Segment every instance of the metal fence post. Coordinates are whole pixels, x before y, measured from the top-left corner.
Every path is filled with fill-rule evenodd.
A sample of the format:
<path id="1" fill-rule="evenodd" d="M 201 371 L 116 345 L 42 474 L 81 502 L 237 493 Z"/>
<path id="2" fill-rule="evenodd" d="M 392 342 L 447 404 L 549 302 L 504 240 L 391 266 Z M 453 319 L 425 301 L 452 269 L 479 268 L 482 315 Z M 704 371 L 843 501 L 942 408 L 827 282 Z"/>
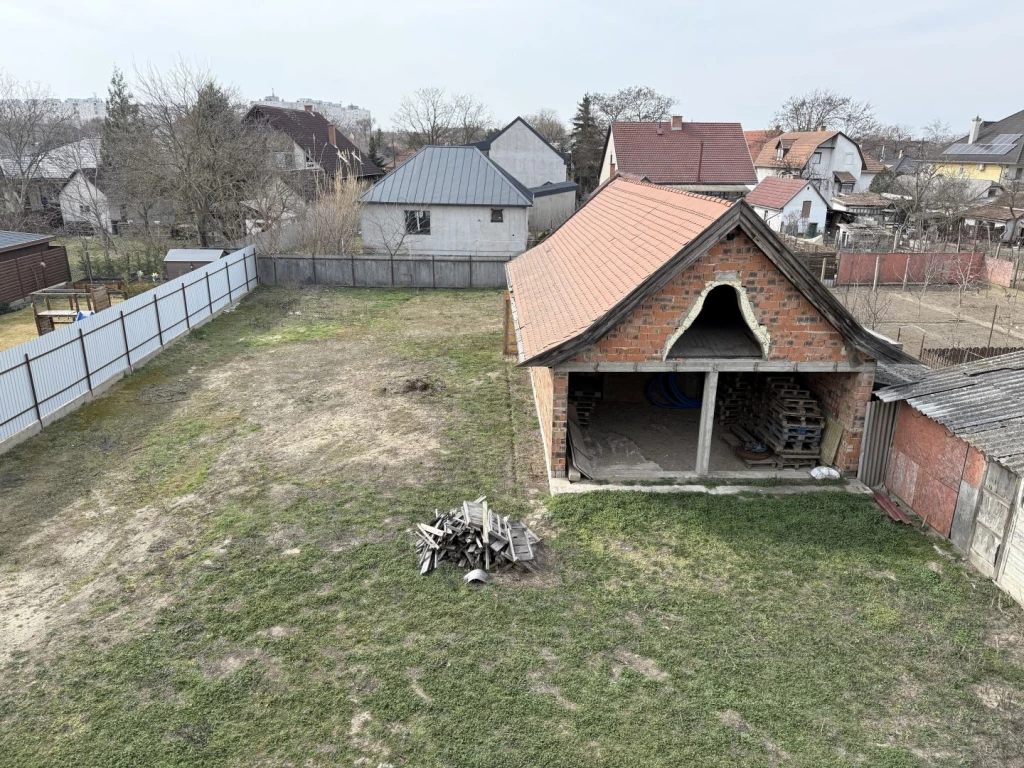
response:
<path id="1" fill-rule="evenodd" d="M 81 327 L 79 327 L 79 336 L 80 346 L 88 387 L 91 394 L 93 390 L 93 388 L 91 381 L 91 375 L 83 331 Z"/>
<path id="2" fill-rule="evenodd" d="M 154 299 L 153 304 L 155 313 L 155 317 L 158 329 L 158 337 L 161 348 L 163 346 L 162 329 L 158 299 L 154 290 Z"/>
<path id="3" fill-rule="evenodd" d="M 31 359 L 28 353 L 25 353 L 25 364 L 27 368 L 31 391 L 33 399 L 33 403 L 37 419 L 42 427 L 42 419 L 38 396 L 31 367 Z"/>
<path id="4" fill-rule="evenodd" d="M 183 282 L 181 288 L 181 292 L 183 303 L 184 312 L 186 325 L 187 329 L 190 329 L 190 322 L 188 306 L 187 301 L 187 297 L 186 288 Z"/>
<path id="5" fill-rule="evenodd" d="M 229 303 L 233 300 L 233 290 L 231 285 L 230 270 L 230 265 L 226 265 L 224 271 L 225 271 L 228 289 L 228 293 Z"/>
<path id="6" fill-rule="evenodd" d="M 212 304 L 212 295 L 210 287 L 209 274 L 208 270 L 205 274 L 206 289 L 208 300 L 208 306 L 209 312 L 212 316 L 213 309 Z"/>
<path id="7" fill-rule="evenodd" d="M 247 256 L 243 256 L 243 265 L 245 274 L 246 282 L 246 290 L 248 293 L 250 285 L 250 281 L 248 267 L 248 261 Z"/>
<path id="8" fill-rule="evenodd" d="M 125 354 L 128 365 L 131 371 L 134 372 L 134 369 L 131 358 L 131 352 L 127 335 L 125 320 L 123 312 L 119 312 L 119 316 L 125 350 Z"/>

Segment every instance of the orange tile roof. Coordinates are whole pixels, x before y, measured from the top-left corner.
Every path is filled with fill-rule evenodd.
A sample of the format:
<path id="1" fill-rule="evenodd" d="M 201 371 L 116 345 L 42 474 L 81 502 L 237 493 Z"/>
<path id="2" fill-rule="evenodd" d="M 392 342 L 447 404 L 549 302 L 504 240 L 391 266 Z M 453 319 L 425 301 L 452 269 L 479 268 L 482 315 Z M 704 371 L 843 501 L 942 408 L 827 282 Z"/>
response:
<path id="1" fill-rule="evenodd" d="M 731 202 L 618 176 L 602 187 L 578 212 L 540 244 L 510 262 L 506 267 L 519 330 L 521 360 L 528 360 L 580 335 L 624 300 L 686 246 L 732 208 Z"/>
<path id="2" fill-rule="evenodd" d="M 768 208 L 780 210 L 810 183 L 807 179 L 779 177 L 767 177 L 756 186 L 744 199 L 748 204 Z"/>
<path id="3" fill-rule="evenodd" d="M 771 139 L 779 136 L 782 132 L 777 129 L 767 129 L 765 130 L 752 130 L 744 131 L 744 136 L 752 161 L 756 160 L 765 144 Z"/>
<path id="4" fill-rule="evenodd" d="M 840 132 L 834 131 L 812 131 L 810 132 L 787 132 L 765 142 L 754 162 L 755 167 L 786 168 L 803 168 L 820 145 L 836 136 Z M 790 148 L 782 161 L 777 160 L 777 149 L 780 141 Z"/>

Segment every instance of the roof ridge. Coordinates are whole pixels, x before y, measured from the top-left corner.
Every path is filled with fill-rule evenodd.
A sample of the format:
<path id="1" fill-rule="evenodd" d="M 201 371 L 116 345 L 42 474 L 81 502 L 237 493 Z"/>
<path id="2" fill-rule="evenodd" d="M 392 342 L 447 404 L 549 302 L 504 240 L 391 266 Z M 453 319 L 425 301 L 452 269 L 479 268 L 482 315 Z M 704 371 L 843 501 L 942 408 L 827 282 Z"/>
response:
<path id="1" fill-rule="evenodd" d="M 638 178 L 635 174 L 626 174 L 618 173 L 611 181 L 618 179 L 633 184 L 641 186 L 645 186 L 677 194 L 696 198 L 715 202 L 721 204 L 727 208 L 732 207 L 732 202 L 724 199 L 677 188 L 656 184 L 646 180 L 642 177 Z"/>

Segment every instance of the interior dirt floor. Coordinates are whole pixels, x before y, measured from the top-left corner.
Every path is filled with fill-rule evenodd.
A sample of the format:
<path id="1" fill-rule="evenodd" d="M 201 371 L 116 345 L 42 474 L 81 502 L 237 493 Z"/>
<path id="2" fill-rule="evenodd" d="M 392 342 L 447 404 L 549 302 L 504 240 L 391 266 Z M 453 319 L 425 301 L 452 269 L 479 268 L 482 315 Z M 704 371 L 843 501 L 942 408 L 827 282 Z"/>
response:
<path id="1" fill-rule="evenodd" d="M 594 410 L 588 427 L 583 430 L 585 442 L 592 455 L 596 479 L 646 479 L 694 472 L 696 468 L 700 413 L 699 408 L 676 410 L 664 409 L 645 404 L 621 403 L 609 404 L 603 403 Z M 710 471 L 746 471 L 748 467 L 721 438 L 726 428 L 716 422 L 714 426 L 710 463 Z"/>

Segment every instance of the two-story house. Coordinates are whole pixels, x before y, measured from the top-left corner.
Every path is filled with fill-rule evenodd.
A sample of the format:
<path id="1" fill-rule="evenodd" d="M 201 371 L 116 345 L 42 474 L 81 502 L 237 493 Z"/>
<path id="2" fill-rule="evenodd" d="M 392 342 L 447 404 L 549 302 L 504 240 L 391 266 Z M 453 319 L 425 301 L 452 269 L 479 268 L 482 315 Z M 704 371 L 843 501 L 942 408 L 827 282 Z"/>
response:
<path id="1" fill-rule="evenodd" d="M 308 106 L 302 110 L 282 108 L 257 104 L 246 115 L 245 120 L 252 122 L 266 122 L 282 139 L 274 148 L 276 163 L 280 169 L 295 172 L 295 186 L 311 195 L 316 189 L 316 182 L 331 184 L 337 178 L 346 179 L 352 177 L 373 181 L 385 173 L 379 168 L 322 114 Z"/>
<path id="2" fill-rule="evenodd" d="M 1024 110 L 997 121 L 989 122 L 977 117 L 972 120 L 968 135 L 959 139 L 944 149 L 935 162 L 938 172 L 950 176 L 957 175 L 971 180 L 979 197 L 997 197 L 1001 189 L 1012 183 L 1019 188 L 1024 187 Z"/>
<path id="3" fill-rule="evenodd" d="M 522 117 L 516 118 L 490 138 L 473 145 L 530 191 L 533 196 L 533 205 L 529 213 L 529 227 L 531 231 L 544 231 L 554 229 L 568 219 L 575 210 L 577 183 L 567 180 L 567 158 Z"/>
<path id="4" fill-rule="evenodd" d="M 868 191 L 873 178 L 885 168 L 881 164 L 863 153 L 857 143 L 840 131 L 812 131 L 808 132 L 786 132 L 765 141 L 754 161 L 758 182 L 770 177 L 790 177 L 810 180 L 830 205 L 835 196 Z"/>
<path id="5" fill-rule="evenodd" d="M 685 122 L 682 116 L 676 115 L 666 122 L 613 122 L 608 130 L 599 180 L 602 185 L 618 173 L 635 176 L 655 184 L 726 199 L 740 199 L 758 182 L 741 125 L 736 123 Z"/>

